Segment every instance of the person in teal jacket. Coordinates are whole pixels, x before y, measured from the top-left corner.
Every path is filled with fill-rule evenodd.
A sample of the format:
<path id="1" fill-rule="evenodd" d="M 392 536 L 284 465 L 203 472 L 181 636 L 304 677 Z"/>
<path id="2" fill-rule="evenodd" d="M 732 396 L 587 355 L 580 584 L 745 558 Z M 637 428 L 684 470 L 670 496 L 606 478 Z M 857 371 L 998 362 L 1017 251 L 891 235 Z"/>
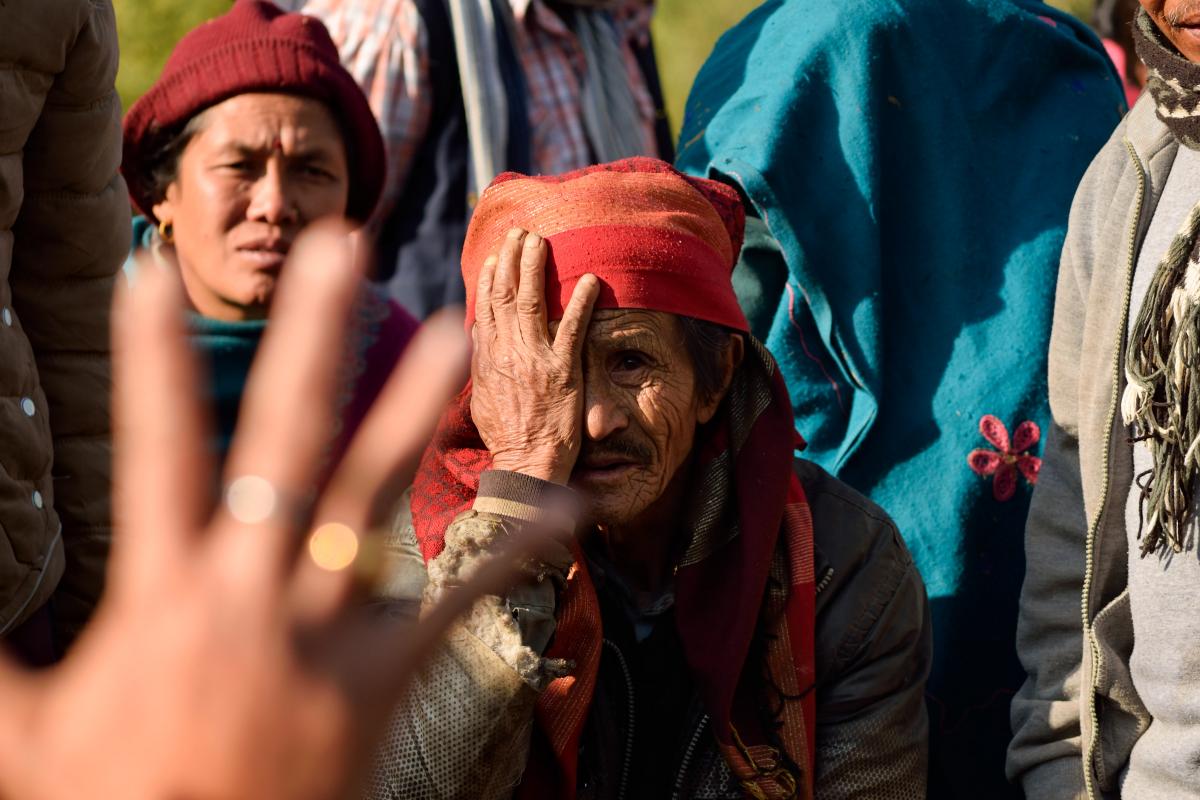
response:
<path id="1" fill-rule="evenodd" d="M 1003 778 L 1009 702 L 1024 677 L 1013 645 L 1023 561 L 1023 528 L 1047 420 L 1047 351 L 1058 262 L 1074 187 L 1125 111 L 1121 86 L 1096 37 L 1077 20 L 1035 0 L 774 0 L 759 7 L 721 39 L 699 74 L 686 107 L 677 165 L 688 172 L 727 181 L 740 189 L 753 212 L 735 282 L 755 335 L 765 341 L 779 362 L 792 397 L 797 430 L 809 441 L 806 456 L 867 495 L 894 516 L 926 581 L 934 609 L 935 659 L 928 692 L 931 729 L 930 797 L 1019 797 Z"/>

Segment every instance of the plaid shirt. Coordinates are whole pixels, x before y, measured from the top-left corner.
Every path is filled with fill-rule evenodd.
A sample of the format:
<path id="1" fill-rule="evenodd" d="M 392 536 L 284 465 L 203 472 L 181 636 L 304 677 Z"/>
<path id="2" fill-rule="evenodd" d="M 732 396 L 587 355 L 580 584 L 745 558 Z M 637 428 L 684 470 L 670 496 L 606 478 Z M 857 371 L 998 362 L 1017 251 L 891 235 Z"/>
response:
<path id="1" fill-rule="evenodd" d="M 427 32 L 414 0 L 275 0 L 280 7 L 316 16 L 324 22 L 341 54 L 342 62 L 361 85 L 381 126 L 388 152 L 388 178 L 375 219 L 385 219 L 400 193 L 429 124 L 432 106 Z M 530 154 L 534 173 L 557 174 L 589 165 L 593 160 L 583 121 L 581 86 L 586 70 L 584 54 L 578 40 L 560 16 L 542 0 L 509 0 L 517 25 L 516 47 L 528 89 L 527 107 L 532 138 Z M 654 104 L 632 47 L 649 45 L 653 0 L 622 0 L 612 15 L 623 38 L 626 69 L 643 124 L 644 154 L 657 155 Z"/>

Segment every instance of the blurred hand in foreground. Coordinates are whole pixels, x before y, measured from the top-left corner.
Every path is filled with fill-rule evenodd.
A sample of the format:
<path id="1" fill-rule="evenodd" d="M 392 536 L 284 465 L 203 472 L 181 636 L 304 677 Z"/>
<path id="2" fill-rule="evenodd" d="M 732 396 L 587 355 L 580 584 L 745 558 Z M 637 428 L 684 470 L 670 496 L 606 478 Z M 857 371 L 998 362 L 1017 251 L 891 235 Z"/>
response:
<path id="1" fill-rule="evenodd" d="M 214 503 L 200 377 L 183 334 L 178 278 L 149 265 L 118 301 L 114 335 L 116 528 L 107 596 L 91 627 L 60 667 L 30 675 L 0 661 L 0 797 L 35 800 L 82 797 L 211 800 L 241 798 L 331 798 L 347 796 L 407 680 L 450 623 L 480 594 L 497 591 L 511 575 L 510 560 L 497 560 L 416 624 L 356 615 L 365 555 L 373 552 L 371 537 L 361 535 L 380 524 L 397 488 L 407 484 L 437 417 L 466 374 L 467 348 L 459 320 L 444 316 L 428 323 L 413 343 L 320 498 L 311 496 L 330 434 L 341 342 L 363 269 L 348 236 L 327 226 L 299 242 L 281 280 L 269 327 L 249 382 L 220 500 Z"/>

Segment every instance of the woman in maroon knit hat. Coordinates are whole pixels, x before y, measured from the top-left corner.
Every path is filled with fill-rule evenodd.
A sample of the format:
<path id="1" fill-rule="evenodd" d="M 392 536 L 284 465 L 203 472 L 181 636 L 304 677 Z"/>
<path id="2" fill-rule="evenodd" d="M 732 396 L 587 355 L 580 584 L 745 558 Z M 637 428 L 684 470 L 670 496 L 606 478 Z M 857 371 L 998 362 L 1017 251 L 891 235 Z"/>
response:
<path id="1" fill-rule="evenodd" d="M 278 278 L 293 242 L 303 229 L 322 218 L 346 218 L 359 225 L 369 217 L 381 190 L 386 165 L 382 137 L 364 95 L 339 62 L 338 53 L 322 23 L 311 17 L 282 11 L 270 2 L 239 0 L 227 14 L 198 26 L 178 43 L 156 84 L 130 108 L 124 123 L 124 174 L 141 215 L 134 222 L 134 248 L 151 252 L 153 260 L 180 272 L 187 296 L 193 346 L 209 356 L 218 427 L 217 451 L 223 455 L 232 435 L 247 374 L 263 332 Z M 340 440 L 345 441 L 378 391 L 416 326 L 411 316 L 379 294 L 367 290 L 358 308 L 359 323 L 346 357 Z M 131 256 L 125 271 L 134 275 L 138 262 Z"/>

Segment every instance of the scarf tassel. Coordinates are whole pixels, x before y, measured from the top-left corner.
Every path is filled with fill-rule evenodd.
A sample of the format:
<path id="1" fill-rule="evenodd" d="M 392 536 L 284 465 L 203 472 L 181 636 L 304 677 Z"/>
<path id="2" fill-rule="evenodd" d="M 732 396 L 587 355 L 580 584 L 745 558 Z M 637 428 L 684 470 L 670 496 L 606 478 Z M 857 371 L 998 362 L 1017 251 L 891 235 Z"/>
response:
<path id="1" fill-rule="evenodd" d="M 1200 203 L 1191 212 L 1154 273 L 1131 333 L 1125 368 L 1126 385 L 1121 400 L 1122 420 L 1133 429 L 1133 439 L 1145 442 L 1153 458 L 1153 469 L 1140 481 L 1141 553 L 1143 557 L 1165 546 L 1177 552 L 1183 549 L 1200 471 L 1200 386 L 1197 382 L 1197 370 L 1200 366 L 1200 260 L 1196 256 L 1196 245 L 1200 235 Z"/>

